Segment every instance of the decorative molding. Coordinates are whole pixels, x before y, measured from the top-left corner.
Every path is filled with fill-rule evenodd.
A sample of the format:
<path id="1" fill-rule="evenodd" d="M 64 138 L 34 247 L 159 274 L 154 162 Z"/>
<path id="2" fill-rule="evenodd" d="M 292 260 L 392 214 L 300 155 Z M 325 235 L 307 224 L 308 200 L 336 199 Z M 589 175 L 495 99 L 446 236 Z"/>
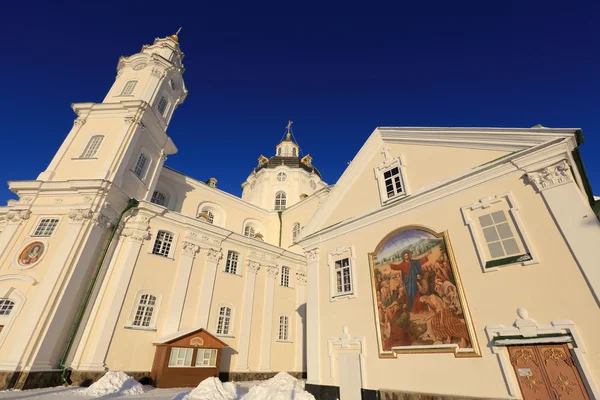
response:
<path id="1" fill-rule="evenodd" d="M 76 118 L 74 121 L 74 126 L 82 126 L 86 123 L 86 119 L 84 118 Z"/>
<path id="2" fill-rule="evenodd" d="M 33 201 L 33 197 L 24 197 L 17 200 L 12 199 L 7 201 L 7 205 L 10 206 L 30 205 Z"/>
<path id="3" fill-rule="evenodd" d="M 160 79 L 164 78 L 166 76 L 166 72 L 158 68 L 152 68 L 151 75 L 159 78 Z"/>
<path id="4" fill-rule="evenodd" d="M 330 361 L 330 377 L 335 377 L 335 348 L 344 349 L 346 353 L 358 353 L 359 355 L 361 375 L 361 386 L 364 387 L 366 383 L 364 359 L 366 351 L 365 338 L 363 337 L 357 337 L 351 338 L 347 326 L 343 326 L 342 330 L 342 334 L 339 338 L 335 337 L 328 339 L 328 354 Z"/>
<path id="5" fill-rule="evenodd" d="M 307 283 L 307 271 L 306 271 L 303 269 L 298 269 L 297 273 L 296 271 L 296 275 L 297 283 L 300 285 L 306 285 Z"/>
<path id="6" fill-rule="evenodd" d="M 307 251 L 305 251 L 305 255 L 308 263 L 314 263 L 318 262 L 319 252 L 319 248 L 315 248 Z"/>
<path id="7" fill-rule="evenodd" d="M 125 116 L 124 119 L 125 123 L 130 125 L 135 124 L 136 124 L 138 128 L 145 129 L 145 125 L 141 122 L 141 120 L 133 116 Z"/>
<path id="8" fill-rule="evenodd" d="M 557 164 L 549 166 L 537 171 L 527 173 L 528 181 L 532 183 L 536 190 L 540 192 L 546 189 L 573 181 L 573 179 L 570 173 L 570 166 L 565 159 Z"/>
<path id="9" fill-rule="evenodd" d="M 207 257 L 208 261 L 212 262 L 217 263 L 223 258 L 223 254 L 222 249 L 218 249 L 208 248 L 207 251 Z"/>
<path id="10" fill-rule="evenodd" d="M 150 237 L 150 233 L 146 231 L 134 228 L 125 228 L 120 235 L 131 240 L 144 243 L 143 242 L 144 240 L 148 240 Z"/>
<path id="11" fill-rule="evenodd" d="M 94 225 L 99 227 L 102 228 L 110 228 L 113 224 L 113 223 L 110 218 L 105 215 L 101 212 L 97 212 L 93 214 L 92 219 Z"/>
<path id="12" fill-rule="evenodd" d="M 268 265 L 263 266 L 265 267 L 267 273 L 270 278 L 276 278 L 279 273 L 279 269 L 277 266 L 269 265 Z"/>
<path id="13" fill-rule="evenodd" d="M 35 286 L 38 282 L 37 280 L 30 276 L 21 274 L 8 274 L 6 275 L 1 275 L 0 278 L 0 282 L 15 280 L 19 280 L 27 283 L 31 286 Z"/>
<path id="14" fill-rule="evenodd" d="M 89 209 L 71 209 L 68 214 L 69 219 L 70 217 L 70 222 L 74 222 L 76 223 L 83 222 L 84 220 L 91 219 L 93 216 L 93 212 Z"/>
<path id="15" fill-rule="evenodd" d="M 260 265 L 258 262 L 250 260 L 246 260 L 247 268 L 248 272 L 250 273 L 257 274 L 260 269 Z"/>
<path id="16" fill-rule="evenodd" d="M 182 241 L 182 253 L 187 256 L 192 257 L 194 257 L 200 250 L 200 246 L 197 245 L 193 243 L 184 241 L 183 243 Z"/>
<path id="17" fill-rule="evenodd" d="M 6 215 L 6 220 L 10 223 L 14 224 L 18 224 L 25 220 L 29 219 L 31 215 L 31 211 L 29 210 L 12 210 L 14 211 L 9 211 Z"/>

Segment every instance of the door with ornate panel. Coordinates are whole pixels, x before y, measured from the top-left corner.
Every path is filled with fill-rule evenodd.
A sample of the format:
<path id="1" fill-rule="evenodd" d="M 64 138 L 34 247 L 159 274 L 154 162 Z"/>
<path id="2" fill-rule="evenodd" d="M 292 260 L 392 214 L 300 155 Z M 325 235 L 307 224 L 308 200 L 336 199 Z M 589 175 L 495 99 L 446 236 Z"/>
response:
<path id="1" fill-rule="evenodd" d="M 511 363 L 514 367 L 524 400 L 590 400 L 576 365 L 566 344 L 556 345 L 514 346 L 508 348 Z"/>

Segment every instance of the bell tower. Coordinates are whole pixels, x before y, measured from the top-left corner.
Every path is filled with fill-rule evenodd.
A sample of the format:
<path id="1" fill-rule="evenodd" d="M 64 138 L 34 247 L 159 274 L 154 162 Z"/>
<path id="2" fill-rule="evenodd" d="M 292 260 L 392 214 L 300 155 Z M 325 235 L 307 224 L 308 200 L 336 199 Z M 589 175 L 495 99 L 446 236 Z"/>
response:
<path id="1" fill-rule="evenodd" d="M 153 45 L 144 45 L 139 53 L 120 57 L 117 67 L 117 76 L 102 103 L 73 103 L 72 107 L 77 116 L 71 130 L 45 171 L 38 176 L 38 181 L 63 181 L 87 179 L 98 179 L 110 181 L 130 197 L 141 200 L 150 198 L 166 157 L 178 151 L 166 131 L 176 108 L 185 100 L 188 92 L 182 77 L 184 70 L 182 62 L 184 55 L 180 48 L 178 33 L 170 36 L 155 39 Z"/>

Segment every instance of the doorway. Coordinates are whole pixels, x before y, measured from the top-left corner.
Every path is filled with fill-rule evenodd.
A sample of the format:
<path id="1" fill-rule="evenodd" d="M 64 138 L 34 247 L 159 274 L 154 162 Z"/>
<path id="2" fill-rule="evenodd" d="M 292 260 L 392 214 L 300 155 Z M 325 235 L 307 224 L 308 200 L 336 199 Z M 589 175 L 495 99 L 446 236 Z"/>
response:
<path id="1" fill-rule="evenodd" d="M 340 400 L 361 400 L 361 375 L 359 353 L 338 353 L 338 360 L 339 381 L 340 393 Z"/>
<path id="2" fill-rule="evenodd" d="M 522 395 L 524 400 L 589 400 L 589 396 L 567 344 L 547 344 L 549 345 L 508 346 L 510 360 L 518 380 Z"/>

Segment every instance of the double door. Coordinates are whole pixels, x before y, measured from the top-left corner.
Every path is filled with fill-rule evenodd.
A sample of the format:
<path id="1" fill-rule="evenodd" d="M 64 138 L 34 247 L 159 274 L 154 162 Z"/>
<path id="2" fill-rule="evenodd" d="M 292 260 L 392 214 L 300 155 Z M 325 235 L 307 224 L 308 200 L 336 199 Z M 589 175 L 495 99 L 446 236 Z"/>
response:
<path id="1" fill-rule="evenodd" d="M 519 346 L 508 347 L 511 364 L 513 365 L 518 380 L 524 400 L 589 400 L 589 397 L 576 365 L 566 344 L 553 344 L 551 345 Z"/>

